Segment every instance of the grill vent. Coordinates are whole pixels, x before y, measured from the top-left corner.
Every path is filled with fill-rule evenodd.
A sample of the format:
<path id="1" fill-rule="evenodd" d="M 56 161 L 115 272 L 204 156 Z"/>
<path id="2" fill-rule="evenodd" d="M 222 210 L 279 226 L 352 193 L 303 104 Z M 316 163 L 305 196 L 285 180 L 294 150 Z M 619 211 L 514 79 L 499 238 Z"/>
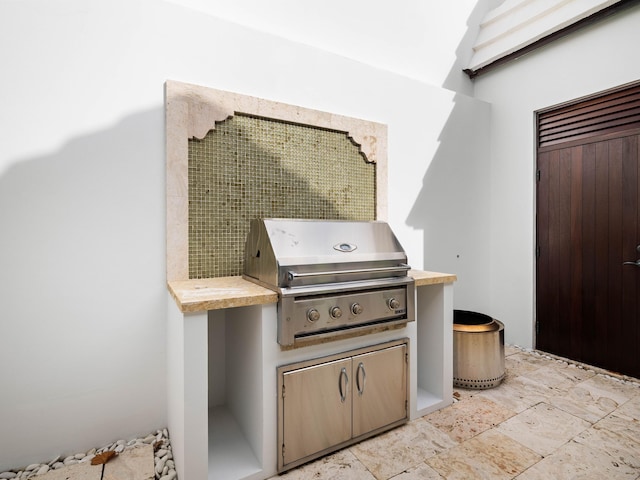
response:
<path id="1" fill-rule="evenodd" d="M 601 96 L 538 114 L 538 148 L 542 148 L 575 141 L 581 141 L 590 137 L 600 136 L 622 131 L 640 128 L 640 84 L 623 90 L 611 92 Z"/>

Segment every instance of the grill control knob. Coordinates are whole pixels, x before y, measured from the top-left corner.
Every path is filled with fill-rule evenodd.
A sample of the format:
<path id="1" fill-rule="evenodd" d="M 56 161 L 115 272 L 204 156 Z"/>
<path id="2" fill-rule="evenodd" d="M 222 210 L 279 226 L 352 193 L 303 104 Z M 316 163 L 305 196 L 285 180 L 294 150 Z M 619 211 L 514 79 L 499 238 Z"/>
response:
<path id="1" fill-rule="evenodd" d="M 363 308 L 359 303 L 355 303 L 351 305 L 351 311 L 354 315 L 358 315 L 362 313 L 363 312 Z"/>
<path id="2" fill-rule="evenodd" d="M 400 303 L 398 300 L 394 298 L 390 298 L 387 302 L 389 309 L 394 310 L 398 309 L 400 307 Z"/>
<path id="3" fill-rule="evenodd" d="M 320 314 L 317 309 L 312 308 L 307 311 L 307 318 L 309 322 L 315 322 L 320 319 Z"/>
<path id="4" fill-rule="evenodd" d="M 331 317 L 336 319 L 341 317 L 342 315 L 342 311 L 339 307 L 335 306 L 333 307 L 331 307 L 329 311 Z"/>

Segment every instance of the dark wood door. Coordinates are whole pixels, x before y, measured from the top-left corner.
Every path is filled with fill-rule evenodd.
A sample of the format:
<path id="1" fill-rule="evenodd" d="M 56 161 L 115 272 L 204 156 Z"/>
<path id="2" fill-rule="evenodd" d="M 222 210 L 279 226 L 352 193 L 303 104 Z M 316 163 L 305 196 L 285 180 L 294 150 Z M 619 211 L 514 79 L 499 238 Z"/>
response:
<path id="1" fill-rule="evenodd" d="M 548 146 L 538 152 L 537 213 L 536 326 L 536 348 L 620 373 L 640 377 L 640 267 L 623 263 L 636 261 L 640 256 L 637 249 L 640 244 L 640 136 L 637 130 L 572 143 L 568 146 Z"/>

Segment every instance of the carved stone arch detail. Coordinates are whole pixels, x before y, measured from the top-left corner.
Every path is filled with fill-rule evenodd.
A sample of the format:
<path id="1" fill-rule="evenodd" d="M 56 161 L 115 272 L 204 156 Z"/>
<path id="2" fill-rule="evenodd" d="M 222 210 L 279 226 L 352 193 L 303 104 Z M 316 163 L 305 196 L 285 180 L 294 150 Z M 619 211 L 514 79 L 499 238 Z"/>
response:
<path id="1" fill-rule="evenodd" d="M 358 147 L 367 163 L 375 163 L 376 203 L 375 213 L 378 220 L 387 220 L 387 126 L 382 124 L 243 95 L 174 81 L 167 81 L 165 85 L 166 141 L 167 171 L 167 281 L 189 279 L 189 247 L 188 216 L 189 212 L 188 171 L 189 139 L 202 140 L 219 123 L 240 114 L 342 132 Z"/>

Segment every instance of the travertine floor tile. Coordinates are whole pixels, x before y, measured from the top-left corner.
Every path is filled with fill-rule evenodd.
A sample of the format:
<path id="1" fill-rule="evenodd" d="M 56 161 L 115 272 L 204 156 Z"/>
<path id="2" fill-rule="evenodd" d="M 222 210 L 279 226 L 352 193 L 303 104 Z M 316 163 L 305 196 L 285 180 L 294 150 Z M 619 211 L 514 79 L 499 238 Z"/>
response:
<path id="1" fill-rule="evenodd" d="M 525 371 L 532 371 L 538 368 L 546 366 L 553 366 L 557 361 L 534 352 L 525 352 L 521 351 L 505 358 L 505 365 L 507 365 L 507 358 L 510 363 L 517 362 L 520 366 L 519 368 Z"/>
<path id="2" fill-rule="evenodd" d="M 100 465 L 93 466 L 89 462 L 85 462 L 60 468 L 56 470 L 51 470 L 45 474 L 34 477 L 38 480 L 101 480 L 102 476 L 102 466 Z"/>
<path id="3" fill-rule="evenodd" d="M 580 368 L 570 363 L 517 349 L 505 347 L 506 378 L 498 387 L 486 390 L 454 389 L 454 395 L 458 401 L 452 405 L 394 430 L 351 447 L 349 456 L 343 451 L 281 476 L 287 480 L 345 479 L 382 480 L 429 480 L 476 479 L 561 480 L 640 479 L 640 385 L 619 381 L 588 368 Z M 329 466 L 315 466 L 328 462 Z"/>
<path id="4" fill-rule="evenodd" d="M 511 345 L 505 345 L 504 349 L 505 351 L 505 357 L 508 357 L 517 353 L 521 353 L 523 351 L 519 348 Z"/>
<path id="5" fill-rule="evenodd" d="M 447 435 L 422 419 L 418 419 L 379 436 L 364 441 L 351 447 L 352 452 L 373 474 L 378 479 L 386 479 L 419 465 L 425 460 L 457 444 Z"/>
<path id="6" fill-rule="evenodd" d="M 321 479 L 344 480 L 376 480 L 374 476 L 367 470 L 349 450 L 343 450 L 318 460 L 312 463 L 304 465 L 278 476 L 271 478 L 286 480 L 316 480 Z"/>
<path id="7" fill-rule="evenodd" d="M 636 396 L 594 425 L 594 428 L 602 429 L 606 429 L 619 435 L 640 446 L 640 396 Z"/>
<path id="8" fill-rule="evenodd" d="M 555 389 L 565 391 L 573 387 L 578 383 L 586 380 L 594 376 L 596 372 L 574 367 L 570 367 L 565 364 L 557 364 L 550 366 L 544 366 L 533 371 L 522 373 L 523 376 Z"/>
<path id="9" fill-rule="evenodd" d="M 488 430 L 460 445 L 452 448 L 426 461 L 431 466 L 446 479 L 458 479 L 462 480 L 477 479 L 503 479 L 507 480 L 512 478 L 540 460 L 541 456 L 508 437 L 494 430 Z"/>
<path id="10" fill-rule="evenodd" d="M 639 450 L 640 448 L 640 420 L 633 418 L 619 415 L 617 411 L 616 411 L 599 422 L 594 425 L 594 428 L 599 429 L 605 429 L 625 438 L 638 445 Z"/>
<path id="11" fill-rule="evenodd" d="M 454 387 L 453 392 L 454 399 L 455 398 L 459 400 L 463 400 L 474 396 L 478 394 L 479 390 L 468 389 L 456 387 Z"/>
<path id="12" fill-rule="evenodd" d="M 587 390 L 594 399 L 604 398 L 613 400 L 616 404 L 616 407 L 620 406 L 628 401 L 636 395 L 640 394 L 640 386 L 623 382 L 613 378 L 609 378 L 602 375 L 597 375 L 579 384 L 579 386 Z"/>
<path id="13" fill-rule="evenodd" d="M 548 404 L 540 403 L 504 422 L 498 426 L 497 430 L 501 432 L 543 456 L 548 455 L 580 433 L 591 426 L 588 422 L 573 416 Z"/>
<path id="14" fill-rule="evenodd" d="M 605 479 L 609 480 L 618 479 L 637 479 L 639 472 L 631 467 L 613 461 L 611 457 L 600 449 L 593 449 L 587 446 L 572 441 L 563 446 L 555 452 L 534 465 L 517 477 L 517 480 L 594 480 Z"/>
<path id="15" fill-rule="evenodd" d="M 520 376 L 504 383 L 497 388 L 490 389 L 482 391 L 477 395 L 491 400 L 516 413 L 519 413 L 534 405 L 543 402 L 548 402 L 550 397 L 558 393 L 551 388 L 539 382 L 524 376 Z"/>
<path id="16" fill-rule="evenodd" d="M 538 363 L 533 363 L 528 360 L 531 356 L 520 351 L 519 352 L 505 358 L 505 370 L 507 377 L 514 378 L 523 374 L 524 373 L 533 371 L 543 366 L 547 366 L 546 362 L 542 365 Z"/>
<path id="17" fill-rule="evenodd" d="M 435 470 L 426 464 L 422 464 L 414 468 L 409 469 L 406 471 L 396 476 L 392 477 L 395 480 L 443 480 L 443 477 Z"/>
<path id="18" fill-rule="evenodd" d="M 92 465 L 88 462 L 80 463 L 55 470 L 51 470 L 45 474 L 35 477 L 39 480 L 153 480 L 155 475 L 154 468 L 154 454 L 152 445 L 144 445 L 144 446 L 128 449 L 126 450 L 103 465 Z"/>
<path id="19" fill-rule="evenodd" d="M 453 389 L 458 402 L 437 412 L 273 478 L 280 480 L 442 480 L 465 479 L 497 480 L 515 478 L 519 480 L 627 479 L 640 480 L 640 385 L 621 381 L 590 370 L 514 348 L 506 348 L 507 377 L 499 387 L 486 390 Z M 34 478 L 41 480 L 154 480 L 153 446 L 146 445 L 135 449 L 127 450 L 103 466 L 91 466 L 88 462 L 50 471 Z"/>
<path id="20" fill-rule="evenodd" d="M 588 446 L 593 449 L 597 449 L 601 450 L 612 458 L 612 462 L 626 465 L 636 469 L 640 476 L 640 444 L 626 436 L 612 431 L 605 428 L 592 427 L 574 438 L 575 443 Z"/>
<path id="21" fill-rule="evenodd" d="M 640 420 L 640 393 L 635 395 L 632 399 L 625 403 L 616 410 L 615 414 L 636 420 Z"/>
<path id="22" fill-rule="evenodd" d="M 104 472 L 102 480 L 153 480 L 155 475 L 154 464 L 154 454 L 152 445 L 146 445 L 126 450 L 104 465 Z"/>
<path id="23" fill-rule="evenodd" d="M 599 421 L 608 414 L 614 411 L 618 405 L 614 400 L 603 396 L 594 397 L 590 391 L 586 389 L 580 384 L 566 391 L 563 395 L 552 396 L 548 401 L 552 405 L 562 410 L 592 423 Z"/>
<path id="24" fill-rule="evenodd" d="M 432 413 L 424 417 L 424 419 L 446 433 L 457 442 L 461 442 L 470 438 L 494 426 L 515 415 L 515 412 L 481 396 L 474 396 L 454 404 L 447 408 Z"/>

